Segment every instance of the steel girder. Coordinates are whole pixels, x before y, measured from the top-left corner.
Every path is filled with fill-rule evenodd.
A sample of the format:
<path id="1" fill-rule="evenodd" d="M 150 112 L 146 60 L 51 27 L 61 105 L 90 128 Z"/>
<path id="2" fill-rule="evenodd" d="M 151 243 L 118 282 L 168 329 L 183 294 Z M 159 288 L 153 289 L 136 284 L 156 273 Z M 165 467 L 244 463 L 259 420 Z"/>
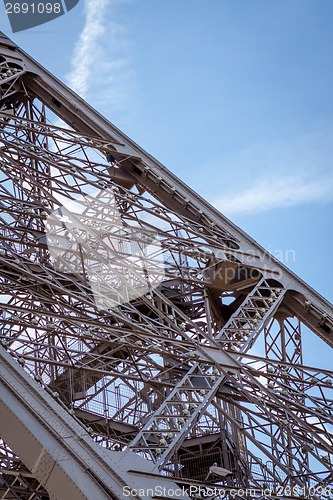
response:
<path id="1" fill-rule="evenodd" d="M 110 496 L 121 497 L 119 490 L 123 485 L 182 485 L 189 494 L 191 483 L 203 487 L 224 486 L 223 499 L 238 489 L 253 488 L 252 498 L 264 498 L 262 490 L 268 488 L 273 499 L 288 488 L 297 498 L 331 498 L 333 441 L 332 389 L 333 372 L 303 365 L 301 325 L 332 347 L 333 312 L 330 304 L 142 149 L 4 36 L 0 35 L 0 325 L 0 340 L 13 377 L 22 380 L 22 369 L 32 376 L 24 382 L 41 402 L 46 398 L 55 416 L 74 440 L 84 433 L 86 454 L 95 449 L 94 440 L 110 452 L 109 477 L 103 479 Z M 41 439 L 42 427 L 23 388 L 3 409 L 0 433 L 7 458 L 1 468 L 2 490 L 16 498 L 45 498 L 46 492 L 59 498 L 41 472 L 48 462 L 41 457 L 40 468 L 33 468 L 33 459 L 24 453 L 25 429 L 20 440 L 15 440 L 7 413 L 15 417 L 15 403 L 26 405 L 26 417 L 34 419 L 34 437 Z M 103 299 L 103 289 L 97 289 L 88 272 L 96 266 L 96 255 L 112 259 L 121 246 L 125 258 L 131 259 L 130 244 L 142 248 L 157 235 L 159 244 L 147 260 L 159 278 L 158 286 L 135 296 L 135 288 L 140 286 L 140 267 L 134 262 L 132 296 L 111 307 L 97 307 L 96 294 Z M 124 268 L 112 267 L 112 285 L 118 292 Z M 214 462 L 232 473 L 223 478 L 208 473 Z M 3 403 L 9 395 L 5 375 L 0 386 Z M 73 452 L 71 461 L 81 471 L 83 458 Z M 74 233 L 78 246 L 63 243 Z M 72 228 L 67 222 L 76 210 L 76 226 Z M 40 442 L 46 457 L 51 445 Z M 56 114 L 63 124 L 51 125 Z M 51 219 L 53 223 L 52 240 L 48 236 Z M 101 487 L 99 477 L 91 487 Z M 22 429 L 28 428 L 21 414 Z M 114 228 L 118 224 L 116 245 Z"/>

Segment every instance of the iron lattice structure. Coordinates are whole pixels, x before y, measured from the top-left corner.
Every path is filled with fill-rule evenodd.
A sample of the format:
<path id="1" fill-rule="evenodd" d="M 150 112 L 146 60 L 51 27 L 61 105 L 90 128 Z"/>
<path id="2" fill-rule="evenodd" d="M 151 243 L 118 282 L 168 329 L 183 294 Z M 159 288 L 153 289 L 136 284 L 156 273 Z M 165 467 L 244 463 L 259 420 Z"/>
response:
<path id="1" fill-rule="evenodd" d="M 333 313 L 331 305 L 104 118 L 2 35 L 0 65 L 0 238 L 1 326 L 0 335 L 2 363 L 9 371 L 1 372 L 0 489 L 3 498 L 121 498 L 114 485 L 132 484 L 128 478 L 136 476 L 136 486 L 170 480 L 191 497 L 190 485 L 225 488 L 218 498 L 253 498 L 281 498 L 281 491 L 297 498 L 332 499 L 333 479 L 332 470 L 333 442 L 332 371 L 303 365 L 302 336 L 315 336 L 332 348 Z M 160 279 L 154 287 L 108 308 L 99 308 L 85 266 L 93 269 L 95 256 L 108 254 L 115 236 L 122 245 L 122 259 L 130 259 L 133 240 L 139 249 L 157 235 L 159 244 L 149 259 Z M 93 440 L 113 461 L 105 477 L 95 469 L 92 479 L 104 493 L 97 496 L 82 491 L 67 497 L 60 494 L 59 483 L 51 481 L 53 469 L 45 473 L 50 455 L 62 481 L 70 481 L 67 473 L 42 436 L 46 429 L 64 444 L 59 425 L 65 425 L 69 436 L 85 434 L 86 452 L 72 452 L 71 459 L 81 471 L 84 454 L 96 449 Z M 52 241 L 62 263 L 49 250 L 47 234 L 51 214 L 59 215 Z M 45 414 L 56 415 L 59 423 L 48 430 L 46 419 L 42 422 L 35 406 L 42 401 Z M 110 290 L 122 279 L 124 268 L 113 262 Z M 27 450 L 27 437 L 42 444 L 37 458 Z M 79 205 L 78 224 L 68 227 L 68 211 Z M 223 477 L 208 472 L 214 464 L 231 472 Z M 67 247 L 62 242 L 75 233 L 80 245 Z M 115 210 L 123 228 L 114 230 L 114 215 L 110 218 L 110 205 Z M 26 413 L 15 408 L 18 399 Z M 27 419 L 34 417 L 34 431 Z M 17 420 L 15 433 L 11 416 Z M 253 489 L 242 497 L 244 488 Z M 103 288 L 97 292 L 103 300 Z"/>

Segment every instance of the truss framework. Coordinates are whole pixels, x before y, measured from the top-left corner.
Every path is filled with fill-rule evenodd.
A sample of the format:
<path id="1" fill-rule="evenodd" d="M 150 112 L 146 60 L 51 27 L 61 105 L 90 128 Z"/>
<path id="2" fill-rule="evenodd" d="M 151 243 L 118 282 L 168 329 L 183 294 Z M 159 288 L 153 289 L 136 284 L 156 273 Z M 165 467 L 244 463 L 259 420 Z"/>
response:
<path id="1" fill-rule="evenodd" d="M 328 499 L 332 497 L 333 418 L 332 391 L 333 372 L 303 365 L 302 337 L 312 333 L 332 347 L 333 314 L 331 305 L 157 162 L 6 38 L 1 36 L 0 56 L 0 343 L 14 361 L 18 373 L 23 369 L 34 379 L 30 382 L 53 398 L 70 421 L 81 426 L 104 449 L 119 453 L 120 466 L 114 466 L 122 484 L 130 484 L 129 473 L 136 475 L 137 484 L 169 478 L 189 491 L 192 483 L 206 489 L 216 485 L 226 489 L 221 498 L 229 498 L 231 489 L 253 488 L 253 498 L 264 498 L 261 490 L 269 488 L 271 499 L 288 490 L 298 498 Z M 147 291 L 108 307 L 99 307 L 85 266 L 95 266 L 94 256 L 104 254 L 113 259 L 115 233 L 128 261 L 130 242 L 143 249 L 149 239 L 158 237 L 158 250 L 147 259 L 162 279 Z M 45 483 L 39 482 L 10 441 L 10 421 L 1 425 L 1 493 L 4 498 L 47 498 Z M 232 472 L 224 478 L 208 474 L 213 463 Z M 112 286 L 124 276 L 122 268 L 114 268 Z M 53 253 L 47 237 L 53 219 Z M 65 220 L 79 207 L 73 227 Z M 74 238 L 78 245 L 66 246 L 64 238 Z M 115 212 L 123 228 L 115 232 Z M 55 114 L 63 121 L 62 125 L 51 124 Z M 136 260 L 134 274 L 140 279 L 140 266 Z M 105 290 L 98 288 L 102 300 Z"/>

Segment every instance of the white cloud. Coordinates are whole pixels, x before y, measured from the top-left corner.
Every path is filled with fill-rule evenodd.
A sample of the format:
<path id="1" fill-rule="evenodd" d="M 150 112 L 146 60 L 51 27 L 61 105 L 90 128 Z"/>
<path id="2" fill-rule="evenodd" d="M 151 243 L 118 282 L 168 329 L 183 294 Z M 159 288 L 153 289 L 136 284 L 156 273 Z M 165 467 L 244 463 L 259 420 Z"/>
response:
<path id="1" fill-rule="evenodd" d="M 84 5 L 85 13 L 85 24 L 75 47 L 72 59 L 72 70 L 68 78 L 69 86 L 82 97 L 86 97 L 92 75 L 91 75 L 95 57 L 96 47 L 101 37 L 105 34 L 106 26 L 106 15 L 107 9 L 110 4 L 110 0 L 86 0 Z"/>
<path id="2" fill-rule="evenodd" d="M 282 174 L 279 176 L 263 178 L 256 181 L 253 185 L 234 194 L 229 194 L 220 199 L 216 200 L 212 203 L 223 213 L 228 214 L 239 214 L 263 212 L 272 209 L 281 208 L 316 202 L 324 202 L 333 201 L 333 176 L 329 175 L 318 178 L 307 176 L 300 174 L 289 175 Z"/>
<path id="3" fill-rule="evenodd" d="M 68 85 L 84 99 L 88 99 L 96 107 L 103 102 L 103 109 L 117 105 L 125 90 L 129 72 L 127 58 L 124 54 L 127 45 L 125 28 L 117 19 L 115 9 L 118 5 L 125 4 L 129 0 L 85 0 L 84 6 L 85 18 L 85 24 L 75 46 L 71 62 L 72 68 L 67 78 Z"/>
<path id="4" fill-rule="evenodd" d="M 216 194 L 211 197 L 213 204 L 223 213 L 227 215 L 257 213 L 275 209 L 297 206 L 312 203 L 325 203 L 333 201 L 333 157 L 332 128 L 322 126 L 311 131 L 288 137 L 280 141 L 269 141 L 256 144 L 246 149 L 240 150 L 222 160 L 223 169 L 222 174 L 219 166 L 219 177 L 224 185 L 214 184 L 214 189 L 218 188 L 221 194 Z"/>

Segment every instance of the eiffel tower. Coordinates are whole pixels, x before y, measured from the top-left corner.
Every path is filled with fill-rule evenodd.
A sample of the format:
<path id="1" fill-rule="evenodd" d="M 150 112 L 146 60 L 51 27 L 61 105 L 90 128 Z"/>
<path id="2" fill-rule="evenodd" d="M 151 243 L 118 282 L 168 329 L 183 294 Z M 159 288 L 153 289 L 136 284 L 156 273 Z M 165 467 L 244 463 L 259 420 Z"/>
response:
<path id="1" fill-rule="evenodd" d="M 303 364 L 302 340 L 309 337 L 333 347 L 333 316 L 332 305 L 51 74 L 4 35 L 0 33 L 0 321 L 0 491 L 3 499 L 75 499 L 172 498 L 260 499 L 291 498 L 331 499 L 333 495 L 333 371 Z"/>

